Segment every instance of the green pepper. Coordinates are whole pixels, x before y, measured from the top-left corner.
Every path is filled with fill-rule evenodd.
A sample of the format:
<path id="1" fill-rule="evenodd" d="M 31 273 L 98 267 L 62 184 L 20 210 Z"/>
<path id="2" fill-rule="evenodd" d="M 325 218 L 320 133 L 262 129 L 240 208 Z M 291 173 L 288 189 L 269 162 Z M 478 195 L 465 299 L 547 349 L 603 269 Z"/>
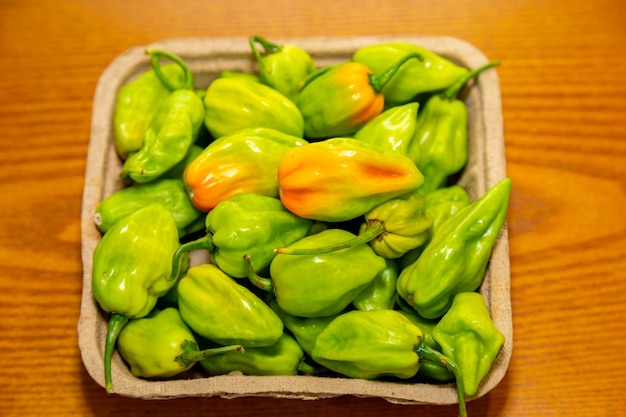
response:
<path id="1" fill-rule="evenodd" d="M 429 236 L 429 231 L 432 221 L 424 212 L 424 198 L 417 190 L 383 202 L 365 213 L 363 222 L 360 227 L 358 236 L 341 243 L 335 242 L 327 247 L 300 249 L 277 248 L 278 253 L 298 255 L 324 253 L 364 243 L 368 243 L 376 254 L 382 257 L 390 259 L 400 258 L 410 250 L 417 248 L 426 242 Z"/>
<path id="2" fill-rule="evenodd" d="M 312 58 L 305 50 L 298 46 L 293 44 L 289 44 L 279 45 L 264 38 L 259 36 L 251 36 L 248 40 L 254 56 L 258 63 L 259 77 L 262 82 L 278 91 L 291 100 L 295 102 L 299 93 L 298 85 L 303 79 L 316 70 L 316 67 Z M 258 42 L 263 48 L 266 54 L 262 54 L 260 50 L 255 46 Z"/>
<path id="3" fill-rule="evenodd" d="M 210 375 L 224 375 L 233 372 L 240 372 L 245 375 L 263 376 L 284 375 L 295 375 L 302 371 L 309 373 L 309 368 L 304 361 L 304 352 L 296 340 L 287 333 L 283 333 L 276 343 L 270 346 L 245 348 L 245 354 L 239 354 L 235 351 L 208 357 L 198 362 Z"/>
<path id="4" fill-rule="evenodd" d="M 174 167 L 185 158 L 190 148 L 196 139 L 202 126 L 205 112 L 202 100 L 193 89 L 193 76 L 190 71 L 179 57 L 164 51 L 148 50 L 148 54 L 152 55 L 152 65 L 157 75 L 162 76 L 163 83 L 170 83 L 162 72 L 158 61 L 161 56 L 165 56 L 173 60 L 184 69 L 186 76 L 184 85 L 170 93 L 163 105 L 164 118 L 152 123 L 148 128 L 144 136 L 141 149 L 132 155 L 124 162 L 120 175 L 124 178 L 131 178 L 134 182 L 142 183 L 151 181 L 161 176 Z"/>
<path id="5" fill-rule="evenodd" d="M 261 82 L 260 77 L 256 74 L 254 74 L 249 72 L 229 70 L 224 70 L 219 73 L 219 78 L 243 78 L 255 82 Z M 206 90 L 203 91 L 206 93 Z"/>
<path id="6" fill-rule="evenodd" d="M 160 204 L 151 204 L 133 212 L 115 223 L 98 243 L 93 253 L 92 292 L 95 299 L 103 310 L 110 314 L 105 345 L 104 360 L 106 391 L 113 391 L 111 372 L 111 358 L 120 331 L 130 319 L 146 316 L 155 306 L 158 298 L 168 292 L 176 281 L 168 280 L 171 270 L 171 259 L 179 244 L 178 229 L 170 211 Z"/>
<path id="7" fill-rule="evenodd" d="M 297 100 L 297 104 L 302 114 L 304 122 L 304 137 L 318 139 L 351 135 L 384 110 L 385 98 L 381 91 L 403 64 L 410 59 L 421 60 L 421 56 L 417 54 L 410 54 L 393 63 L 382 73 L 375 76 L 366 65 L 356 62 L 346 62 L 322 68 L 314 72 L 301 82 L 300 93 Z"/>
<path id="8" fill-rule="evenodd" d="M 511 185 L 511 179 L 505 178 L 489 189 L 482 197 L 463 208 L 439 227 L 437 232 L 416 261 L 402 270 L 398 279 L 397 288 L 399 295 L 409 303 L 423 317 L 433 319 L 443 316 L 450 306 L 455 295 L 461 292 L 475 291 L 481 283 L 494 245 L 506 218 Z"/>
<path id="9" fill-rule="evenodd" d="M 118 155 L 124 160 L 131 154 L 138 151 L 142 147 L 144 134 L 154 118 L 159 112 L 160 107 L 170 94 L 169 88 L 162 82 L 152 68 L 141 74 L 135 79 L 122 86 L 117 93 L 113 114 L 113 142 Z M 184 74 L 181 68 L 176 64 L 163 65 L 162 70 L 168 78 L 173 79 L 178 83 L 182 83 Z"/>
<path id="10" fill-rule="evenodd" d="M 420 189 L 422 193 L 427 194 L 445 185 L 449 176 L 458 172 L 466 165 L 468 158 L 468 115 L 465 103 L 457 98 L 458 93 L 468 81 L 488 68 L 498 65 L 497 60 L 484 65 L 470 72 L 448 88 L 443 93 L 434 95 L 427 100 L 419 116 L 415 136 L 413 140 L 419 148 L 420 155 L 417 165 L 425 179 Z"/>
<path id="11" fill-rule="evenodd" d="M 417 102 L 407 103 L 407 104 L 390 107 L 368 122 L 355 133 L 353 137 L 376 146 L 395 151 L 407 156 L 415 163 L 419 160 L 419 148 L 412 145 L 413 137 L 414 137 L 417 124 L 419 105 Z"/>
<path id="12" fill-rule="evenodd" d="M 204 147 L 197 144 L 192 144 L 187 153 L 184 159 L 179 162 L 172 168 L 161 176 L 161 178 L 172 178 L 183 179 L 184 172 L 187 166 L 193 161 L 201 154 L 204 149 Z"/>
<path id="13" fill-rule="evenodd" d="M 396 284 L 399 271 L 396 261 L 392 259 L 385 259 L 385 267 L 373 280 L 370 284 L 366 287 L 353 299 L 352 303 L 354 307 L 360 310 L 370 310 L 393 309 L 396 301 Z"/>
<path id="14" fill-rule="evenodd" d="M 118 340 L 118 350 L 123 359 L 130 365 L 131 373 L 135 376 L 143 378 L 169 378 L 191 369 L 194 364 L 206 358 L 216 355 L 222 355 L 232 352 L 242 356 L 243 348 L 239 345 L 235 345 L 199 350 L 198 344 L 194 335 L 190 328 L 186 325 L 177 309 L 171 307 L 163 310 L 156 309 L 146 317 L 131 320 L 120 332 Z"/>
<path id="15" fill-rule="evenodd" d="M 387 102 L 395 104 L 403 104 L 413 100 L 417 95 L 442 90 L 448 87 L 460 78 L 467 74 L 467 69 L 457 65 L 440 55 L 426 48 L 406 42 L 389 42 L 380 44 L 368 45 L 360 48 L 353 55 L 352 60 L 363 64 L 369 67 L 375 75 L 383 73 L 391 64 L 408 55 L 417 53 L 422 56 L 422 60 L 413 60 L 404 65 L 382 90 Z"/>
<path id="16" fill-rule="evenodd" d="M 251 259 L 253 269 L 257 272 L 264 271 L 276 255 L 274 249 L 285 245 L 289 245 L 306 236 L 312 224 L 311 220 L 301 218 L 290 212 L 283 206 L 279 199 L 256 194 L 245 193 L 235 195 L 220 203 L 206 215 L 206 235 L 181 245 L 174 255 L 173 271 L 178 271 L 177 263 L 181 255 L 192 250 L 204 249 L 210 251 L 212 262 L 232 278 L 244 278 L 248 277 L 247 268 L 243 256 L 248 255 Z"/>
<path id="17" fill-rule="evenodd" d="M 292 101 L 270 86 L 241 77 L 228 77 L 214 79 L 208 87 L 204 99 L 204 104 L 206 111 L 204 123 L 208 130 L 215 139 L 232 134 L 247 128 L 263 127 L 277 130 L 286 134 L 302 138 L 303 132 L 303 120 L 301 112 Z"/>
<path id="18" fill-rule="evenodd" d="M 466 396 L 475 395 L 480 383 L 489 371 L 505 340 L 504 336 L 497 328 L 491 318 L 484 299 L 479 293 L 470 292 L 456 294 L 449 310 L 441 319 L 433 330 L 433 336 L 442 348 L 443 354 L 454 360 L 463 376 L 463 388 Z"/>
<path id="19" fill-rule="evenodd" d="M 367 244 L 361 244 L 344 249 L 317 255 L 301 255 L 297 256 L 277 254 L 270 265 L 270 272 L 272 287 L 279 306 L 289 314 L 304 317 L 316 317 L 333 315 L 346 308 L 353 300 L 386 266 L 383 258 L 375 254 Z M 344 241 L 354 236 L 351 232 L 341 229 L 328 229 L 316 234 L 304 237 L 286 248 L 314 248 Z"/>
<path id="20" fill-rule="evenodd" d="M 395 310 L 374 310 L 368 311 L 354 310 L 343 314 L 333 320 L 317 337 L 313 350 L 312 359 L 328 369 L 352 378 L 365 379 L 373 379 L 390 376 L 406 380 L 416 375 L 422 361 L 428 361 L 444 365 L 456 376 L 460 416 L 466 416 L 464 396 L 462 385 L 462 377 L 456 364 L 449 358 L 425 344 L 421 330 L 402 314 Z"/>
<path id="21" fill-rule="evenodd" d="M 383 149 L 353 138 L 333 138 L 299 147 L 293 147 L 285 153 L 278 167 L 278 183 L 281 201 L 288 209 L 301 217 L 322 221 L 337 222 L 351 220 L 364 214 L 383 202 L 418 189 L 423 181 L 422 175 L 413 162 L 400 153 Z"/>
<path id="22" fill-rule="evenodd" d="M 289 149 L 306 145 L 308 141 L 270 128 L 248 128 L 220 138 L 208 145 L 199 156 L 186 167 L 183 177 L 190 197 L 194 205 L 202 211 L 208 212 L 221 202 L 226 200 L 234 195 L 242 193 L 249 193 L 265 195 L 271 197 L 278 197 L 279 193 L 277 173 L 282 158 Z"/>
<path id="23" fill-rule="evenodd" d="M 162 205 L 170 211 L 174 218 L 180 237 L 184 236 L 188 227 L 197 219 L 201 217 L 203 213 L 194 207 L 187 194 L 182 179 L 171 179 L 163 178 L 144 184 L 137 184 L 118 190 L 100 202 L 96 207 L 94 222 L 101 232 L 105 233 L 119 220 L 134 211 L 147 205 L 156 203 Z"/>
<path id="24" fill-rule="evenodd" d="M 215 343 L 222 345 L 238 344 L 246 347 L 269 346 L 275 343 L 283 333 L 283 325 L 279 318 L 267 304 L 247 288 L 240 284 L 220 270 L 216 265 L 206 263 L 190 267 L 187 272 L 180 280 L 178 284 L 178 306 L 183 319 L 195 333 Z"/>

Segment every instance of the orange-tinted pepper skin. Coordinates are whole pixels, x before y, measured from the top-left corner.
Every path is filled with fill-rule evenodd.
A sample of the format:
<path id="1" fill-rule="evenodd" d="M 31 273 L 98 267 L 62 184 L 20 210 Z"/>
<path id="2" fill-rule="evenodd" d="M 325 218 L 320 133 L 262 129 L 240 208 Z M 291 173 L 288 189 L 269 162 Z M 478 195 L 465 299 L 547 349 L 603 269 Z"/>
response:
<path id="1" fill-rule="evenodd" d="M 422 174 L 408 157 L 391 150 L 384 150 L 356 139 L 348 138 L 334 138 L 289 149 L 285 154 L 278 168 L 279 195 L 285 207 L 300 217 L 323 221 L 337 222 L 350 220 L 362 215 L 377 205 L 390 199 L 417 189 L 423 182 Z"/>
<path id="2" fill-rule="evenodd" d="M 384 107 L 384 96 L 373 88 L 370 82 L 371 71 L 364 64 L 353 62 L 347 62 L 327 69 L 307 83 L 300 93 L 297 102 L 304 119 L 304 136 L 310 138 L 325 138 L 350 135 L 355 132 L 367 122 L 382 112 Z"/>

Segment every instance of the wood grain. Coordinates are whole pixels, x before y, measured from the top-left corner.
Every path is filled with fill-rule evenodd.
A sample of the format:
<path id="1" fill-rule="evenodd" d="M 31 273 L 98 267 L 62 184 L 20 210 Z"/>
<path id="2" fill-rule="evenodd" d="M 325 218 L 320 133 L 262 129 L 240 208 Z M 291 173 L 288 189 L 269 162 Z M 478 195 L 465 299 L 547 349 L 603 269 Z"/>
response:
<path id="1" fill-rule="evenodd" d="M 469 416 L 625 416 L 626 369 L 622 346 L 626 333 L 626 182 L 626 78 L 626 31 L 623 25 L 626 3 L 614 1 L 474 0 L 377 2 L 261 0 L 218 2 L 195 0 L 166 1 L 0 0 L 0 219 L 0 305 L 3 317 L 0 321 L 0 415 L 5 416 L 166 416 L 183 413 L 189 416 L 315 415 L 340 416 L 456 416 L 456 406 L 395 406 L 383 400 L 348 397 L 316 401 L 246 398 L 242 399 L 192 398 L 152 402 L 107 395 L 85 372 L 77 348 L 76 327 L 81 295 L 80 210 L 93 95 L 98 76 L 113 58 L 133 46 L 176 37 L 287 36 L 395 34 L 447 35 L 465 39 L 502 64 L 498 71 L 501 82 L 508 172 L 514 183 L 509 217 L 514 329 L 514 351 L 509 370 L 501 384 L 483 398 L 468 404 Z"/>

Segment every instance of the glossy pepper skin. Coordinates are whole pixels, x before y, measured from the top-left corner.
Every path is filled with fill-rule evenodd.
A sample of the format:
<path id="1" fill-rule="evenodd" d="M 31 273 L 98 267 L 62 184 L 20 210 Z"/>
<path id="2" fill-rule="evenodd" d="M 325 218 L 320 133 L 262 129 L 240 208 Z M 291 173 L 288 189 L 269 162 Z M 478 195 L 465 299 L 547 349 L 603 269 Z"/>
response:
<path id="1" fill-rule="evenodd" d="M 407 156 L 415 163 L 419 158 L 419 148 L 412 144 L 417 125 L 419 106 L 418 102 L 407 103 L 407 104 L 390 107 L 368 122 L 355 133 L 353 137 L 376 146 L 395 151 Z M 417 148 L 417 152 L 413 149 Z"/>
<path id="2" fill-rule="evenodd" d="M 214 139 L 235 133 L 246 128 L 262 127 L 274 129 L 292 136 L 303 137 L 303 120 L 301 112 L 293 102 L 275 89 L 262 83 L 248 80 L 242 77 L 216 78 L 208 87 L 204 99 L 204 104 L 206 111 L 204 123 Z"/>
<path id="3" fill-rule="evenodd" d="M 290 212 L 283 206 L 279 199 L 256 194 L 245 193 L 236 195 L 220 203 L 207 214 L 205 223 L 207 234 L 203 237 L 181 245 L 175 255 L 176 261 L 182 254 L 192 250 L 205 249 L 210 252 L 212 262 L 228 275 L 234 278 L 244 278 L 248 277 L 247 266 L 243 260 L 244 255 L 249 255 L 254 271 L 263 273 L 276 255 L 273 249 L 291 244 L 306 236 L 312 224 L 311 220 L 301 218 Z M 178 267 L 174 264 L 173 271 L 177 271 Z"/>
<path id="4" fill-rule="evenodd" d="M 476 392 L 480 383 L 489 371 L 505 340 L 504 336 L 497 328 L 492 320 L 484 299 L 479 293 L 471 292 L 465 292 L 456 295 L 449 310 L 441 319 L 433 330 L 433 337 L 441 347 L 444 354 L 454 360 L 463 376 L 463 387 L 466 396 L 473 396 Z"/>
<path id="5" fill-rule="evenodd" d="M 369 45 L 359 48 L 353 55 L 352 60 L 368 66 L 374 74 L 380 74 L 392 64 L 408 54 L 419 54 L 423 60 L 412 60 L 406 63 L 398 72 L 385 86 L 382 91 L 388 103 L 397 105 L 406 103 L 413 100 L 419 94 L 442 90 L 450 86 L 461 77 L 467 74 L 468 70 L 421 46 L 405 42 L 389 42 L 379 44 Z"/>
<path id="6" fill-rule="evenodd" d="M 373 280 L 370 284 L 366 287 L 353 299 L 352 304 L 356 309 L 367 311 L 372 310 L 393 309 L 396 302 L 396 284 L 399 272 L 396 261 L 392 259 L 385 259 L 385 267 Z"/>
<path id="7" fill-rule="evenodd" d="M 148 51 L 152 56 L 153 69 L 160 75 L 160 67 L 157 60 L 163 55 L 175 60 L 185 70 L 186 76 L 184 86 L 170 93 L 163 105 L 161 110 L 164 114 L 162 119 L 154 120 L 145 133 L 141 149 L 126 159 L 122 167 L 120 175 L 124 178 L 129 178 L 138 183 L 143 183 L 151 181 L 161 176 L 174 167 L 185 158 L 190 148 L 198 136 L 203 123 L 205 110 L 201 99 L 193 89 L 193 77 L 190 71 L 178 57 L 163 51 Z"/>
<path id="8" fill-rule="evenodd" d="M 117 95 L 113 115 L 113 142 L 118 155 L 124 160 L 132 153 L 136 152 L 142 147 L 144 134 L 152 122 L 153 118 L 157 115 L 162 104 L 170 94 L 170 90 L 155 73 L 153 69 L 149 69 L 120 88 Z M 164 65 L 162 69 L 166 76 L 178 83 L 182 83 L 184 74 L 181 68 L 175 64 Z"/>
<path id="9" fill-rule="evenodd" d="M 169 179 L 163 178 L 148 183 L 133 185 L 119 190 L 104 199 L 97 205 L 93 221 L 101 232 L 105 233 L 120 219 L 137 210 L 150 204 L 160 204 L 169 210 L 173 217 L 181 237 L 187 233 L 187 228 L 197 219 L 204 214 L 194 207 L 187 194 L 182 179 Z"/>
<path id="10" fill-rule="evenodd" d="M 421 188 L 422 194 L 427 194 L 445 185 L 449 176 L 458 172 L 466 165 L 468 158 L 468 115 L 467 108 L 462 100 L 457 99 L 457 94 L 468 81 L 483 71 L 498 64 L 498 62 L 491 62 L 472 71 L 452 85 L 442 93 L 434 95 L 426 101 L 419 116 L 415 135 L 413 140 L 419 148 L 419 159 L 416 164 L 424 176 L 424 182 Z"/>
<path id="11" fill-rule="evenodd" d="M 221 202 L 226 200 L 236 194 L 247 193 L 259 194 L 271 197 L 279 197 L 277 174 L 280 162 L 287 151 L 295 147 L 305 146 L 308 142 L 300 138 L 286 134 L 274 129 L 266 128 L 248 128 L 220 138 L 209 144 L 197 158 L 189 164 L 185 170 L 183 178 L 191 200 L 196 207 L 202 211 L 208 212 Z"/>
<path id="12" fill-rule="evenodd" d="M 240 354 L 235 351 L 219 355 L 208 357 L 199 362 L 202 367 L 211 375 L 224 375 L 233 372 L 238 371 L 245 375 L 265 376 L 280 375 L 297 375 L 303 363 L 304 353 L 302 349 L 294 338 L 287 333 L 283 333 L 276 343 L 270 346 L 245 348 L 245 354 Z"/>
<path id="13" fill-rule="evenodd" d="M 178 284 L 178 307 L 183 319 L 194 332 L 215 343 L 222 345 L 238 344 L 245 347 L 269 346 L 275 343 L 283 333 L 283 325 L 279 318 L 269 307 L 266 303 L 248 289 L 228 276 L 213 264 L 200 264 L 189 268 L 187 272 L 180 280 Z"/>
<path id="14" fill-rule="evenodd" d="M 296 44 L 286 44 L 280 45 L 260 36 L 250 36 L 249 43 L 254 56 L 258 63 L 259 78 L 261 82 L 273 88 L 295 103 L 299 93 L 298 84 L 317 69 L 310 54 Z M 264 54 L 257 47 L 258 43 L 264 50 Z"/>
<path id="15" fill-rule="evenodd" d="M 270 273 L 274 293 L 279 306 L 289 314 L 302 317 L 317 317 L 334 315 L 348 306 L 357 294 L 367 286 L 385 266 L 384 259 L 376 255 L 367 244 L 361 244 L 349 248 L 317 255 L 276 255 L 270 266 Z M 315 248 L 322 245 L 327 246 L 337 242 L 342 242 L 355 235 L 343 229 L 327 229 L 327 230 L 302 238 L 287 248 Z"/>
<path id="16" fill-rule="evenodd" d="M 241 355 L 243 351 L 243 347 L 236 345 L 200 350 L 194 334 L 182 319 L 178 310 L 171 307 L 163 310 L 154 309 L 148 316 L 129 321 L 120 333 L 118 340 L 118 352 L 129 365 L 132 374 L 137 377 L 155 379 L 169 378 L 191 369 L 194 364 L 207 357 L 224 354 L 231 352 Z"/>
<path id="17" fill-rule="evenodd" d="M 480 198 L 462 209 L 440 226 L 437 232 L 416 261 L 402 270 L 398 279 L 397 288 L 399 295 L 423 317 L 433 319 L 443 316 L 450 306 L 456 294 L 476 290 L 482 282 L 492 249 L 506 218 L 511 185 L 511 179 L 505 178 L 493 186 Z"/>
<path id="18" fill-rule="evenodd" d="M 309 75 L 301 84 L 297 104 L 303 116 L 305 137 L 319 139 L 351 135 L 384 110 L 385 100 L 382 90 L 402 65 L 410 59 L 417 60 L 421 59 L 420 54 L 410 54 L 391 64 L 382 74 L 374 76 L 372 72 L 366 65 L 356 62 L 345 62 L 320 69 Z"/>
<path id="19" fill-rule="evenodd" d="M 93 296 L 103 310 L 111 314 L 106 338 L 104 355 L 106 388 L 110 393 L 113 389 L 111 374 L 111 359 L 119 332 L 130 319 L 146 316 L 155 306 L 158 298 L 168 292 L 175 282 L 168 280 L 171 270 L 171 259 L 178 245 L 178 230 L 172 215 L 166 208 L 159 204 L 151 204 L 132 213 L 115 223 L 97 244 L 93 254 L 92 289 Z"/>
<path id="20" fill-rule="evenodd" d="M 423 181 L 423 176 L 412 161 L 400 153 L 382 149 L 353 138 L 335 138 L 289 149 L 281 160 L 277 172 L 280 199 L 288 209 L 301 217 L 316 220 L 334 222 L 345 221 L 359 217 L 379 204 L 390 199 L 415 190 L 420 187 Z"/>

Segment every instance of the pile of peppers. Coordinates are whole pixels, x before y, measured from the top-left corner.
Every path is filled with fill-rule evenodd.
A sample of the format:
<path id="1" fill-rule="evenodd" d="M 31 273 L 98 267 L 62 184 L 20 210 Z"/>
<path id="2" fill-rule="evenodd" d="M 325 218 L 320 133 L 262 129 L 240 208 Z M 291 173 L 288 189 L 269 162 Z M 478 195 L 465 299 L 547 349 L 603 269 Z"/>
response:
<path id="1" fill-rule="evenodd" d="M 238 371 L 246 375 L 309 375 L 456 384 L 461 415 L 466 416 L 465 398 L 474 396 L 505 342 L 478 290 L 506 215 L 512 181 L 505 177 L 474 200 L 455 182 L 468 161 L 468 111 L 461 97 L 470 82 L 498 61 L 469 70 L 421 46 L 396 42 L 360 47 L 349 61 L 318 68 L 307 51 L 293 44 L 279 45 L 259 36 L 249 37 L 251 56 L 258 64 L 258 72 L 223 71 L 205 88 L 195 88 L 194 75 L 182 58 L 168 51 L 147 50 L 152 67 L 119 89 L 113 116 L 113 142 L 122 163 L 120 174 L 124 187 L 100 201 L 93 218 L 102 235 L 93 255 L 93 295 L 108 321 L 104 358 L 106 391 L 114 392 L 111 359 L 116 350 L 135 376 L 155 380 L 178 377 L 193 368 L 211 376 Z M 204 250 L 211 261 L 192 265 L 189 253 Z"/>

